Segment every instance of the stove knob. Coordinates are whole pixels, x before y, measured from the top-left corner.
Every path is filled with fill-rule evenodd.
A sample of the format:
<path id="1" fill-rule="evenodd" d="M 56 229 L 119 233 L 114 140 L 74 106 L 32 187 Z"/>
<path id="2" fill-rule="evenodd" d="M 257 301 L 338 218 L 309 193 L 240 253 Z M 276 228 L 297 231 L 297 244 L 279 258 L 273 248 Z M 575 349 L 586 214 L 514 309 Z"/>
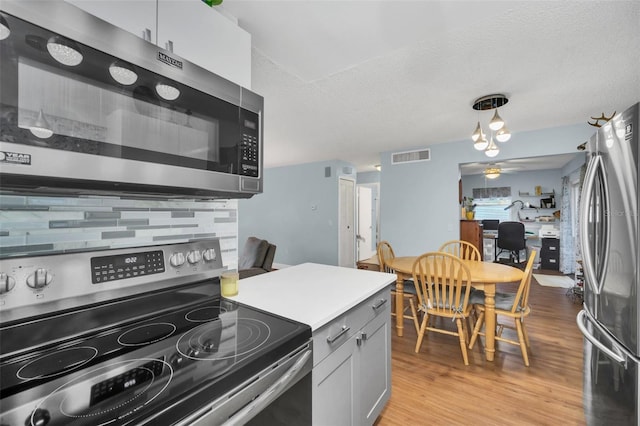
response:
<path id="1" fill-rule="evenodd" d="M 34 273 L 28 276 L 26 282 L 28 286 L 34 289 L 41 289 L 48 285 L 52 282 L 53 278 L 52 274 L 44 268 L 37 268 Z"/>
<path id="2" fill-rule="evenodd" d="M 15 279 L 7 274 L 5 273 L 0 273 L 0 294 L 4 294 L 10 292 L 15 286 Z"/>
<path id="3" fill-rule="evenodd" d="M 182 266 L 185 262 L 185 257 L 183 253 L 179 252 L 171 255 L 169 261 L 170 265 L 174 267 L 178 267 Z"/>
<path id="4" fill-rule="evenodd" d="M 203 254 L 204 260 L 207 262 L 214 261 L 218 258 L 217 257 L 215 249 L 211 248 L 204 250 Z"/>
<path id="5" fill-rule="evenodd" d="M 27 418 L 25 422 L 25 426 L 45 426 L 50 422 L 51 418 L 49 411 L 45 409 L 36 409 L 32 414 L 32 415 Z"/>
<path id="6" fill-rule="evenodd" d="M 197 251 L 192 251 L 187 254 L 187 260 L 191 265 L 199 263 L 202 258 L 202 256 L 200 252 L 196 250 Z"/>

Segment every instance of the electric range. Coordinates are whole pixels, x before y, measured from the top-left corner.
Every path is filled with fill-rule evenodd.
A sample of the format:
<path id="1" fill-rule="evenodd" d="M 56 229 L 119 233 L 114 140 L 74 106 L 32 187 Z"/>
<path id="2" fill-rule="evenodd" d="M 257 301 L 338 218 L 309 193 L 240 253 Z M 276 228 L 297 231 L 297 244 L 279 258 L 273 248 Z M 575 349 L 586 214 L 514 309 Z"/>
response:
<path id="1" fill-rule="evenodd" d="M 206 424 L 246 423 L 260 411 L 251 405 L 260 403 L 261 410 L 310 372 L 311 364 L 311 331 L 309 326 L 243 305 L 220 296 L 218 278 L 223 269 L 218 241 L 214 239 L 175 245 L 157 246 L 144 249 L 67 254 L 36 258 L 3 260 L 2 273 L 6 279 L 0 302 L 2 323 L 0 327 L 0 425 L 60 425 L 192 424 L 205 418 Z M 305 414 L 298 418 L 305 424 Z"/>

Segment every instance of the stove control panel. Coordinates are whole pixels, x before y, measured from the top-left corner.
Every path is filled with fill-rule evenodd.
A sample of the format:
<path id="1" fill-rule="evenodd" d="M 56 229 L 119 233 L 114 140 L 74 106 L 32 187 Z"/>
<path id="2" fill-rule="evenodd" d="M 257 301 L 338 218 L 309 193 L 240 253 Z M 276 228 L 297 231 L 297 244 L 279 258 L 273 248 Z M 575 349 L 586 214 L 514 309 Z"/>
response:
<path id="1" fill-rule="evenodd" d="M 0 323 L 84 305 L 166 288 L 191 284 L 199 281 L 217 278 L 226 270 L 222 262 L 219 238 L 208 238 L 181 243 L 158 245 L 125 249 L 79 252 L 33 257 L 5 258 L 0 266 Z"/>
<path id="2" fill-rule="evenodd" d="M 95 284 L 122 279 L 131 278 L 143 275 L 156 274 L 164 272 L 165 268 L 163 253 L 162 251 L 151 251 L 147 252 L 143 252 L 91 258 L 92 282 Z"/>

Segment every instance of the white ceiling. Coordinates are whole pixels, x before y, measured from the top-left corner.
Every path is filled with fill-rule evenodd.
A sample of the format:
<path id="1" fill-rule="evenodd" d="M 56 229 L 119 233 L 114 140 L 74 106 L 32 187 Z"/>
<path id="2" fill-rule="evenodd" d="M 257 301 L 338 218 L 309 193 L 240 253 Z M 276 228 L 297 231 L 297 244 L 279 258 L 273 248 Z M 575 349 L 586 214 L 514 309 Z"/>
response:
<path id="1" fill-rule="evenodd" d="M 265 97 L 265 167 L 270 167 L 338 159 L 353 163 L 361 171 L 369 171 L 380 162 L 380 152 L 468 139 L 479 117 L 471 107 L 476 97 L 503 92 L 511 101 L 499 110 L 513 134 L 510 143 L 518 143 L 518 132 L 587 122 L 590 117 L 620 111 L 640 100 L 640 1 L 423 1 L 226 0 L 221 7 L 223 12 L 237 17 L 240 26 L 252 34 L 252 89 Z M 479 116 L 483 124 L 489 121 L 492 112 L 486 111 Z"/>

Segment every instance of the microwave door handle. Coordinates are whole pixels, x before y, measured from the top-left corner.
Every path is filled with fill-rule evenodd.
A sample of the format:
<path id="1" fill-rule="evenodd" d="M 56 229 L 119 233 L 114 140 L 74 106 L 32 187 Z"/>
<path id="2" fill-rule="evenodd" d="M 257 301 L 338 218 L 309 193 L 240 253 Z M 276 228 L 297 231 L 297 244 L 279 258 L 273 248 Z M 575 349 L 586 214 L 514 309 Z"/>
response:
<path id="1" fill-rule="evenodd" d="M 594 164 L 598 161 L 598 157 L 595 156 L 589 161 L 585 175 L 582 193 L 582 204 L 579 215 L 580 225 L 580 233 L 581 235 L 580 242 L 583 259 L 583 268 L 585 276 L 585 280 L 595 294 L 600 294 L 596 284 L 596 276 L 593 265 L 593 254 L 590 249 L 589 238 L 589 216 L 592 211 L 592 203 L 595 180 L 596 168 Z"/>
<path id="2" fill-rule="evenodd" d="M 578 314 L 576 318 L 577 325 L 583 336 L 597 348 L 607 356 L 616 362 L 622 365 L 626 368 L 627 358 L 620 350 L 619 346 L 608 335 L 601 325 L 595 320 L 591 316 L 588 311 L 583 309 Z M 601 335 L 607 338 L 613 349 L 608 348 L 603 344 L 594 336 L 590 333 L 585 324 L 585 319 L 601 332 Z"/>

